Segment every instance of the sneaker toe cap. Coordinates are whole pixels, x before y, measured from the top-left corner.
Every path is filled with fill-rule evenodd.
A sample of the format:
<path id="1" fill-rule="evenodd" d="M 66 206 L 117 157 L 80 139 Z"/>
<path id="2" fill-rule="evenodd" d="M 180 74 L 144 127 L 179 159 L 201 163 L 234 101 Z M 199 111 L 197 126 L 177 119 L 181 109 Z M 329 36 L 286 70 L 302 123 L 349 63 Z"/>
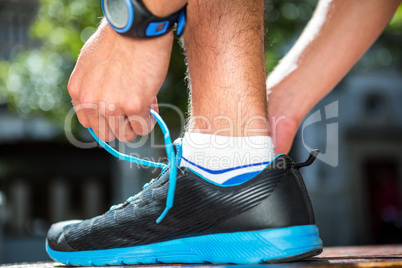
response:
<path id="1" fill-rule="evenodd" d="M 48 232 L 47 237 L 47 243 L 50 249 L 57 251 L 75 251 L 74 249 L 69 246 L 64 237 L 64 227 L 68 225 L 77 223 L 82 222 L 79 220 L 71 220 L 69 221 L 65 221 L 56 223 L 51 226 Z"/>

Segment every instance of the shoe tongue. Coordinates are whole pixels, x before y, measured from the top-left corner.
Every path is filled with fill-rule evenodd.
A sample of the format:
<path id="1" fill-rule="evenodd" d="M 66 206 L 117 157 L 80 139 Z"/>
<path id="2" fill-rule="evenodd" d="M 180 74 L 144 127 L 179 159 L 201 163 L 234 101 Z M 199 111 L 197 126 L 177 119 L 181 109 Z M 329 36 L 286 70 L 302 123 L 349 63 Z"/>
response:
<path id="1" fill-rule="evenodd" d="M 178 138 L 173 142 L 176 149 L 176 166 L 179 167 L 181 162 L 182 154 L 182 138 Z"/>

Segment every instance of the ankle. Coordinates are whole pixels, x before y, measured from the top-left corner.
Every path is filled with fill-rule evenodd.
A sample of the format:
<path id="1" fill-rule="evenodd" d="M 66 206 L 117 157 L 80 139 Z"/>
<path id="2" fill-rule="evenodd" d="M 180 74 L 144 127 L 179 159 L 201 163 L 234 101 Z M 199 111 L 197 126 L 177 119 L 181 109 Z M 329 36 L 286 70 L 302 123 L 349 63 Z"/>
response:
<path id="1" fill-rule="evenodd" d="M 220 115 L 209 115 L 208 117 L 202 116 L 194 116 L 192 115 L 188 123 L 187 131 L 190 133 L 198 133 L 207 134 L 215 136 L 238 137 L 265 136 L 269 136 L 269 124 L 265 109 L 264 113 L 257 113 L 254 115 L 245 115 L 239 112 L 235 115 L 230 116 Z"/>
<path id="2" fill-rule="evenodd" d="M 270 137 L 266 136 L 236 137 L 232 137 L 213 135 L 198 133 L 186 133 L 183 138 L 182 155 L 180 165 L 188 168 L 194 172 L 209 180 L 219 184 L 223 184 L 233 182 L 233 177 L 237 181 L 246 180 L 255 176 L 274 158 L 274 154 L 272 141 Z"/>

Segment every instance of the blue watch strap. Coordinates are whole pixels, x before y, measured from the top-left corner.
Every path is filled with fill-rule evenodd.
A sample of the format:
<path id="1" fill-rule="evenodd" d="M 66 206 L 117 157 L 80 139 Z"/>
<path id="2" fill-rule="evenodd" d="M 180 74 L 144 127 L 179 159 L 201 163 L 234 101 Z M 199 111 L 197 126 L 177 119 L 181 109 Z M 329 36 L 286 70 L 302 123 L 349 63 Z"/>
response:
<path id="1" fill-rule="evenodd" d="M 145 33 L 147 37 L 150 37 L 162 35 L 166 33 L 169 27 L 169 21 L 164 21 L 160 22 L 150 22 L 148 26 Z"/>
<path id="2" fill-rule="evenodd" d="M 182 36 L 182 35 L 184 32 L 185 27 L 187 18 L 186 19 L 187 13 L 186 15 L 186 10 L 187 4 L 180 12 L 177 22 L 177 26 L 176 33 L 178 37 Z"/>
<path id="3" fill-rule="evenodd" d="M 169 16 L 163 17 L 159 17 L 154 15 L 149 11 L 141 0 L 101 0 L 102 8 L 103 13 L 111 27 L 118 33 L 129 36 L 139 38 L 150 38 L 160 36 L 169 32 L 177 23 L 177 30 L 176 32 L 178 36 L 182 35 L 185 27 L 186 19 L 186 9 L 187 5 L 180 10 Z M 126 25 L 117 25 L 116 21 L 121 21 L 122 10 L 118 9 L 125 6 L 128 9 L 124 12 L 125 16 L 128 12 L 128 19 Z M 119 5 L 113 4 L 112 1 L 120 1 Z"/>

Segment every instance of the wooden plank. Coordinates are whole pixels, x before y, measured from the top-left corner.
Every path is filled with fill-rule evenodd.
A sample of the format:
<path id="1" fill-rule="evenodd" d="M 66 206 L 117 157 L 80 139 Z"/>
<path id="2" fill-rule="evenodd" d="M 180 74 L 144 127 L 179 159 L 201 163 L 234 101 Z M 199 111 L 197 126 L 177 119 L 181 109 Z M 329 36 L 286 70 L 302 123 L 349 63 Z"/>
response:
<path id="1" fill-rule="evenodd" d="M 384 245 L 382 246 L 369 246 L 347 247 L 332 247 L 324 248 L 323 253 L 316 257 L 311 259 L 314 261 L 318 261 L 322 262 L 327 261 L 329 266 L 334 266 L 367 267 L 402 267 L 402 245 Z"/>
<path id="2" fill-rule="evenodd" d="M 313 267 L 317 268 L 334 267 L 343 267 L 341 268 L 356 267 L 368 268 L 377 267 L 402 267 L 402 245 L 388 245 L 384 246 L 369 246 L 347 247 L 329 247 L 325 248 L 322 254 L 316 257 L 310 259 L 297 262 L 274 264 L 244 265 L 237 265 L 240 268 L 278 268 L 293 267 L 302 268 Z M 1 268 L 58 268 L 69 267 L 60 263 L 52 262 L 40 262 L 38 263 L 30 263 L 8 264 L 0 265 Z M 184 265 L 174 264 L 170 265 L 162 264 L 156 265 L 148 265 L 126 266 L 124 267 L 135 267 L 142 268 L 153 267 L 162 268 L 166 267 L 173 268 L 178 268 L 184 266 L 187 268 L 235 268 L 236 265 L 209 265 L 205 264 L 199 265 Z M 108 266 L 108 268 L 112 268 L 114 266 Z"/>

